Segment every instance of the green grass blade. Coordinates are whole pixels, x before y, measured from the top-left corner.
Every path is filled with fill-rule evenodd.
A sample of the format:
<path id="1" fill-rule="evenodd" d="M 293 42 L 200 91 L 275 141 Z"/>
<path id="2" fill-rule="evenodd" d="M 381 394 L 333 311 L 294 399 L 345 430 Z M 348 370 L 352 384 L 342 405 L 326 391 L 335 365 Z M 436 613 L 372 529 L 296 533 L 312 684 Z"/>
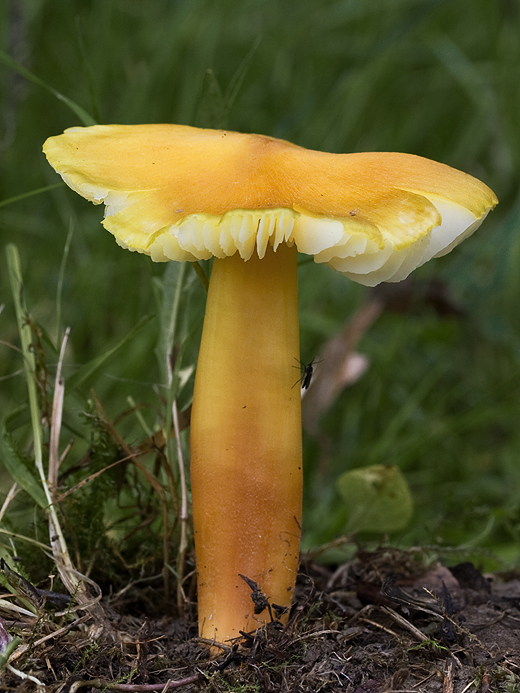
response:
<path id="1" fill-rule="evenodd" d="M 25 403 L 15 409 L 4 418 L 2 425 L 4 431 L 10 434 L 21 427 L 30 423 L 30 415 L 28 405 Z"/>
<path id="2" fill-rule="evenodd" d="M 230 112 L 236 99 L 255 56 L 262 40 L 262 36 L 258 36 L 253 45 L 240 64 L 232 78 L 224 95 L 227 112 Z"/>
<path id="3" fill-rule="evenodd" d="M 200 127 L 208 127 L 212 128 L 223 129 L 227 127 L 227 110 L 224 96 L 216 75 L 212 69 L 208 69 L 203 77 L 201 95 L 197 115 L 197 125 Z"/>
<path id="4" fill-rule="evenodd" d="M 179 309 L 180 301 L 186 278 L 186 263 L 169 263 L 164 274 L 162 285 L 160 328 L 157 350 L 157 354 L 162 380 L 171 390 L 173 379 L 173 373 L 171 361 L 173 347 L 175 343 L 178 330 Z"/>
<path id="5" fill-rule="evenodd" d="M 13 439 L 5 429 L 5 422 L 3 422 L 0 437 L 0 457 L 6 469 L 16 483 L 28 493 L 41 508 L 45 508 L 48 503 L 40 484 L 35 476 L 31 472 L 16 445 Z"/>
<path id="6" fill-rule="evenodd" d="M 26 79 L 40 86 L 55 96 L 59 100 L 66 104 L 80 120 L 84 126 L 88 126 L 97 124 L 93 117 L 85 110 L 73 101 L 45 82 L 33 73 L 16 61 L 6 53 L 0 49 L 0 61 Z"/>
<path id="7" fill-rule="evenodd" d="M 101 107 L 95 84 L 94 72 L 90 63 L 85 45 L 82 21 L 81 17 L 76 17 L 76 30 L 83 68 L 91 100 L 92 109 L 96 120 L 96 122 L 102 122 Z"/>
<path id="8" fill-rule="evenodd" d="M 441 363 L 437 368 L 433 368 L 423 379 L 418 385 L 415 390 L 395 413 L 390 422 L 385 432 L 378 440 L 374 441 L 368 454 L 366 460 L 366 465 L 373 465 L 382 462 L 387 462 L 389 451 L 391 451 L 402 434 L 403 429 L 410 420 L 413 413 L 424 399 L 429 392 L 433 389 L 439 380 L 445 368 L 444 364 Z"/>
<path id="9" fill-rule="evenodd" d="M 10 198 L 5 200 L 0 201 L 0 208 L 16 202 L 21 201 L 33 196 L 66 185 L 63 182 L 57 183 L 32 190 Z"/>
<path id="10" fill-rule="evenodd" d="M 124 338 L 113 347 L 97 357 L 80 367 L 72 376 L 67 379 L 68 388 L 79 388 L 83 387 L 96 376 L 102 366 L 122 348 L 126 344 L 151 320 L 153 316 L 144 316 L 127 334 Z"/>
<path id="11" fill-rule="evenodd" d="M 32 341 L 31 329 L 27 321 L 28 313 L 25 304 L 20 259 L 17 247 L 13 244 L 9 244 L 6 248 L 8 271 L 13 297 L 24 362 L 30 409 L 33 436 L 34 456 L 35 464 L 47 496 L 47 503 L 51 504 L 51 499 L 48 493 L 48 488 L 45 482 L 45 475 L 43 467 L 41 418 L 40 416 L 35 378 L 35 358 L 31 347 Z"/>
<path id="12" fill-rule="evenodd" d="M 56 332 L 58 335 L 58 344 L 61 340 L 61 321 L 62 299 L 62 294 L 66 265 L 69 254 L 73 233 L 73 223 L 71 222 L 69 226 L 69 229 L 63 252 L 60 268 L 57 287 L 56 298 Z"/>

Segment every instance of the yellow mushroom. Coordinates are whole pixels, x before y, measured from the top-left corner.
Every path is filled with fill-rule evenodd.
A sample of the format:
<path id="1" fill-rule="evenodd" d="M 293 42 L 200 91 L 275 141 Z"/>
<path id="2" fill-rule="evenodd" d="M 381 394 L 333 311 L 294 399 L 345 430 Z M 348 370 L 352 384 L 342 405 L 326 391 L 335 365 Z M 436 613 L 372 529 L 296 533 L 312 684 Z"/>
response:
<path id="1" fill-rule="evenodd" d="M 191 476 L 198 587 L 200 635 L 223 642 L 270 620 L 267 608 L 254 614 L 250 585 L 240 575 L 255 583 L 271 603 L 289 608 L 296 579 L 300 536 L 302 475 L 300 394 L 294 386 L 294 365 L 299 357 L 296 251 L 310 255 L 360 283 L 373 286 L 382 281 L 399 281 L 430 258 L 443 255 L 476 230 L 498 199 L 481 181 L 447 166 L 417 156 L 394 153 L 332 154 L 308 150 L 268 136 L 160 124 L 152 125 L 115 125 L 72 128 L 47 140 L 43 148 L 50 163 L 71 188 L 94 203 L 107 205 L 103 224 L 125 248 L 150 255 L 154 261 L 192 261 L 214 257 L 195 384 L 191 428 Z"/>

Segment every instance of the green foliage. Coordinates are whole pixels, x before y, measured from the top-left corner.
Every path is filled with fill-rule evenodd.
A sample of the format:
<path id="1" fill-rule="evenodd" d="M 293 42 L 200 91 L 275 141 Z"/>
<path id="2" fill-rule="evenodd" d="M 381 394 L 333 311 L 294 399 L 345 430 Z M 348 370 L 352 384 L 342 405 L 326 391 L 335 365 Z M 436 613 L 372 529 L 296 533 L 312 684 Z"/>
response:
<path id="1" fill-rule="evenodd" d="M 497 693 L 520 693 L 520 681 L 517 675 L 509 670 L 506 666 L 502 667 L 499 666 L 492 674 L 490 677 L 490 690 Z"/>
<path id="2" fill-rule="evenodd" d="M 0 105 L 0 241 L 18 245 L 26 299 L 32 322 L 42 334 L 30 333 L 37 359 L 49 369 L 37 379 L 40 408 L 52 402 L 53 378 L 64 328 L 71 328 L 64 366 L 65 404 L 60 450 L 74 437 L 73 448 L 63 463 L 64 491 L 114 459 L 119 446 L 101 436 L 99 420 L 115 422 L 118 435 L 135 450 L 147 435 L 134 412 L 124 413 L 128 397 L 136 403 L 145 426 L 155 434 L 169 422 L 171 399 L 177 394 L 182 408 L 188 407 L 205 295 L 191 267 L 178 284 L 179 267 L 155 265 L 142 255 L 123 252 L 100 226 L 101 212 L 64 187 L 45 162 L 40 147 L 46 138 L 90 119 L 105 123 L 174 122 L 260 132 L 326 151 L 394 150 L 428 156 L 479 176 L 495 190 L 502 202 L 479 233 L 445 258 L 433 261 L 415 273 L 412 307 L 397 313 L 385 312 L 356 346 L 370 361 L 368 372 L 336 400 L 319 423 L 323 440 L 305 436 L 306 474 L 304 532 L 309 546 L 330 540 L 346 528 L 335 481 L 350 470 L 379 464 L 400 469 L 410 486 L 416 510 L 409 527 L 391 534 L 401 544 L 442 543 L 494 550 L 509 561 L 517 564 L 520 527 L 520 314 L 518 310 L 520 245 L 520 128 L 520 12 L 518 3 L 483 0 L 302 0 L 279 3 L 263 1 L 157 0 L 33 0 L 3 3 L 0 8 Z M 67 514 L 75 524 L 90 502 L 93 531 L 84 530 L 78 550 L 85 558 L 100 535 L 126 553 L 162 547 L 160 502 L 133 463 L 115 466 L 67 497 Z M 10 506 L 18 528 L 31 532 L 30 502 L 42 503 L 36 471 L 26 464 L 33 450 L 15 310 L 8 285 L 7 261 L 0 253 L 0 407 L 8 436 L 2 436 L 0 487 L 4 497 L 14 479 L 27 491 Z M 323 267 L 303 262 L 299 270 L 302 354 L 309 361 L 372 294 Z M 175 543 L 175 480 L 172 476 L 173 445 L 166 455 L 149 453 L 144 468 L 167 494 L 170 510 L 169 541 Z M 447 316 L 420 298 L 432 280 L 444 287 L 457 311 Z M 92 386 L 105 411 L 83 419 Z M 98 448 L 96 459 L 73 471 L 91 447 Z M 43 421 L 43 463 L 47 463 L 48 422 Z"/>
<path id="3" fill-rule="evenodd" d="M 86 410 L 81 417 L 85 419 L 86 427 L 90 434 L 88 453 L 88 476 L 96 475 L 92 482 L 81 485 L 82 480 L 85 476 L 84 464 L 78 463 L 79 469 L 73 467 L 63 471 L 62 478 L 69 488 L 80 483 L 80 488 L 66 497 L 59 506 L 65 518 L 64 526 L 69 545 L 75 547 L 77 553 L 93 564 L 103 565 L 103 570 L 107 570 L 111 562 L 107 529 L 107 507 L 112 499 L 118 497 L 117 480 L 121 484 L 124 474 L 114 466 L 124 455 L 113 439 L 108 427 L 96 409 L 94 402 L 86 402 Z"/>
<path id="4" fill-rule="evenodd" d="M 53 564 L 37 554 L 33 537 L 48 535 L 47 516 L 53 512 L 53 527 L 62 526 L 55 535 L 75 558 L 77 569 L 108 589 L 121 587 L 130 578 L 160 572 L 160 556 L 167 565 L 170 538 L 175 536 L 179 489 L 171 470 L 172 456 L 168 439 L 173 434 L 171 417 L 158 410 L 155 421 L 148 425 L 140 412 L 137 418 L 145 430 L 131 446 L 118 431 L 118 425 L 137 413 L 135 405 L 112 422 L 92 389 L 92 398 L 85 398 L 84 389 L 89 384 L 95 386 L 104 366 L 127 349 L 150 318 L 144 318 L 119 342 L 74 371 L 65 380 L 65 408 L 61 409 L 63 375 L 52 384 L 50 359 L 59 351 L 43 327 L 35 321 L 25 301 L 25 286 L 16 247 L 11 244 L 8 248 L 8 262 L 21 339 L 30 406 L 20 405 L 1 423 L 0 458 L 11 478 L 39 505 L 17 525 L 18 508 L 11 505 L 2 531 L 9 543 L 4 544 L 2 554 L 16 558 L 33 580 L 45 580 Z M 162 297 L 160 314 L 163 322 L 174 313 L 172 303 L 182 303 L 181 298 L 192 294 L 193 282 L 184 282 L 182 273 L 171 277 L 163 284 L 158 278 L 155 283 L 157 292 Z M 176 385 L 173 395 L 182 393 L 194 368 L 186 330 L 191 321 L 183 321 L 181 330 L 168 318 L 169 335 L 179 338 L 178 353 L 183 352 L 183 370 L 175 365 Z M 63 447 L 65 429 L 76 436 L 60 459 L 51 463 L 52 449 L 61 438 Z M 175 345 L 167 339 L 168 359 Z M 171 388 L 165 381 L 162 385 L 167 393 Z M 75 442 L 75 455 L 68 455 Z M 51 473 L 51 465 L 57 465 L 57 472 Z"/>

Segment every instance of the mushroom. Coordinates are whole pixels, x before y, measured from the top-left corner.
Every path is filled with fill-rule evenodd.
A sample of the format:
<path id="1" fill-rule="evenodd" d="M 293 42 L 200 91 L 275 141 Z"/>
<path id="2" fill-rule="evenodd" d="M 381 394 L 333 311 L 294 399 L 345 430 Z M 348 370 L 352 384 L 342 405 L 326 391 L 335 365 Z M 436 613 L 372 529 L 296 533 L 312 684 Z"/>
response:
<path id="1" fill-rule="evenodd" d="M 395 153 L 334 154 L 308 150 L 285 141 L 261 135 L 156 124 L 75 127 L 45 141 L 44 151 L 50 163 L 70 187 L 90 201 L 107 206 L 103 223 L 122 247 L 150 255 L 153 261 L 197 261 L 214 257 L 196 375 L 191 423 L 191 478 L 195 548 L 197 564 L 200 636 L 223 642 L 259 626 L 275 616 L 290 606 L 298 567 L 301 520 L 302 468 L 300 392 L 294 386 L 294 366 L 300 357 L 297 294 L 297 250 L 363 284 L 373 286 L 382 281 L 400 281 L 430 258 L 444 255 L 479 226 L 497 200 L 490 188 L 467 174 L 417 156 Z"/>

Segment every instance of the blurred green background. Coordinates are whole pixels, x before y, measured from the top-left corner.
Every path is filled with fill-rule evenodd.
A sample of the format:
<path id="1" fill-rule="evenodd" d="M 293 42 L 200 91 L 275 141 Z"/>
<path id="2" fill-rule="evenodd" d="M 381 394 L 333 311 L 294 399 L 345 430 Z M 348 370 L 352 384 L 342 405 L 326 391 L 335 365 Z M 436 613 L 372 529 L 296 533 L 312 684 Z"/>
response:
<path id="1" fill-rule="evenodd" d="M 345 471 L 371 464 L 398 465 L 409 483 L 415 505 L 413 520 L 389 540 L 403 546 L 433 544 L 494 553 L 512 565 L 520 564 L 520 197 L 520 6 L 518 0 L 225 0 L 4 0 L 0 7 L 0 247 L 0 418 L 5 419 L 27 400 L 16 322 L 3 247 L 15 242 L 21 255 L 25 299 L 33 319 L 49 334 L 45 358 L 51 383 L 58 355 L 54 351 L 66 325 L 71 329 L 64 376 L 119 343 L 144 315 L 154 316 L 67 405 L 71 424 L 62 434 L 62 449 L 72 436 L 77 441 L 64 466 L 73 468 L 88 447 L 89 435 L 81 428 L 80 415 L 92 387 L 112 421 L 128 408 L 128 396 L 141 405 L 146 425 L 153 431 L 163 415 L 163 375 L 155 352 L 160 333 L 161 300 L 166 266 L 120 249 L 100 224 L 102 212 L 63 186 L 20 200 L 12 199 L 60 181 L 40 153 L 44 139 L 82 122 L 48 87 L 66 95 L 101 123 L 170 122 L 262 133 L 283 138 L 306 147 L 337 152 L 384 150 L 409 152 L 441 161 L 479 177 L 497 193 L 501 203 L 475 235 L 449 255 L 418 269 L 398 310 L 386 310 L 361 337 L 356 349 L 370 360 L 365 374 L 338 397 L 316 425 L 319 435 L 305 433 L 305 499 L 304 548 L 317 547 L 345 531 L 344 508 L 335 481 Z M 300 268 L 301 358 L 308 363 L 373 294 L 326 268 L 303 262 Z M 190 269 L 181 306 L 184 367 L 194 363 L 205 293 Z M 118 428 L 129 444 L 139 444 L 146 432 L 131 415 Z M 32 504 L 21 494 L 12 508 L 10 528 L 24 525 Z M 38 77 L 43 86 L 13 70 L 6 55 Z M 30 455 L 30 430 L 16 430 L 20 446 Z M 0 472 L 0 503 L 11 485 L 9 474 Z M 430 286 L 441 287 L 442 301 L 431 300 Z M 180 401 L 189 403 L 189 380 Z M 382 540 L 375 533 L 360 538 Z"/>

